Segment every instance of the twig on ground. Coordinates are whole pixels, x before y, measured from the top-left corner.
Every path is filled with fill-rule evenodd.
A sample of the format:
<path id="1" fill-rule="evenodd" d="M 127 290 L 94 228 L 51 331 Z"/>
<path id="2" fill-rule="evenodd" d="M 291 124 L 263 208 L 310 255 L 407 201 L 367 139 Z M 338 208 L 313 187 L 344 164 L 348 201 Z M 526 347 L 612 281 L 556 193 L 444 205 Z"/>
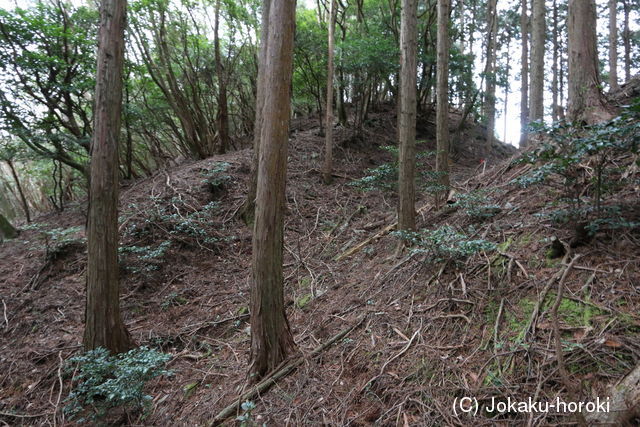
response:
<path id="1" fill-rule="evenodd" d="M 551 316 L 553 324 L 553 328 L 555 337 L 555 344 L 556 358 L 561 379 L 571 399 L 575 402 L 576 396 L 576 390 L 571 382 L 565 365 L 560 333 L 559 326 L 558 309 L 563 298 L 564 287 L 564 283 L 569 272 L 573 266 L 576 260 L 580 258 L 580 255 L 576 255 L 566 267 L 558 283 L 558 287 L 556 299 L 551 311 Z M 586 420 L 581 412 L 576 412 L 575 414 L 577 423 L 581 426 L 587 426 Z"/>
<path id="2" fill-rule="evenodd" d="M 242 402 L 253 398 L 261 393 L 265 392 L 279 380 L 285 377 L 292 372 L 298 367 L 304 363 L 305 357 L 299 357 L 289 362 L 246 392 L 242 394 L 229 405 L 216 415 L 208 425 L 210 426 L 219 425 L 236 411 L 238 407 Z M 311 358 L 316 356 L 339 340 L 343 338 L 359 326 L 360 326 L 366 317 L 366 315 L 361 317 L 355 324 L 343 330 L 321 345 L 317 347 L 307 357 Z"/>

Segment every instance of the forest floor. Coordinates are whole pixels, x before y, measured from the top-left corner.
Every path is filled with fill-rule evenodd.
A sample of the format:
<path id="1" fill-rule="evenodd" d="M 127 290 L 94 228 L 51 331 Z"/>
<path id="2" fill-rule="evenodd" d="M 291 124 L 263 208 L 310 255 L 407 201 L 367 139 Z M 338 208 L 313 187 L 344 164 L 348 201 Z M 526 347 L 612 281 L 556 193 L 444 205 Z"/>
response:
<path id="1" fill-rule="evenodd" d="M 398 250 L 399 238 L 387 232 L 395 219 L 396 199 L 392 191 L 363 191 L 352 183 L 366 174 L 365 170 L 392 161 L 392 154 L 380 147 L 395 143 L 395 128 L 391 112 L 374 114 L 360 139 L 351 137 L 352 130 L 338 128 L 334 184 L 322 185 L 319 170 L 323 141 L 311 120 L 295 120 L 289 150 L 284 272 L 288 316 L 299 353 L 305 356 L 303 364 L 253 401 L 255 409 L 235 413 L 228 422 L 243 414 L 246 425 L 469 425 L 574 423 L 572 414 L 479 413 L 475 418 L 453 410 L 455 400 L 467 396 L 489 405 L 491 398 L 546 401 L 577 396 L 586 401 L 602 395 L 640 361 L 640 237 L 638 229 L 599 233 L 593 240 L 556 258 L 549 253 L 553 238 L 569 243 L 575 236 L 574 230 L 543 215 L 562 190 L 552 187 L 522 187 L 513 181 L 532 172 L 532 165 L 513 163 L 514 150 L 498 144 L 482 163 L 478 151 L 484 139 L 477 129 L 461 137 L 464 148 L 451 166 L 456 194 L 476 194 L 468 202 L 436 210 L 428 193 L 420 192 L 418 227 L 433 229 L 448 225 L 468 234 L 468 239 L 486 239 L 498 248 L 439 261 L 432 251 Z M 248 319 L 251 231 L 236 215 L 245 198 L 251 151 L 244 150 L 164 170 L 147 179 L 125 183 L 121 193 L 121 305 L 125 322 L 136 343 L 172 354 L 167 366 L 174 374 L 151 380 L 146 391 L 154 398 L 147 416 L 115 411 L 107 420 L 112 424 L 175 425 L 206 425 L 245 389 L 250 342 Z M 61 212 L 42 215 L 15 240 L 0 245 L 0 424 L 65 424 L 64 400 L 70 391 L 70 379 L 64 375 L 64 362 L 82 349 L 86 248 L 84 236 L 84 204 L 78 203 Z M 618 188 L 609 200 L 622 206 L 629 219 L 639 221 L 638 184 Z M 420 146 L 433 150 L 433 126 L 425 119 L 419 126 Z M 571 381 L 559 370 L 554 329 L 561 333 L 565 369 Z M 309 352 L 346 328 L 348 334 L 312 358 Z M 369 242 L 351 254 L 347 253 L 362 242 Z M 564 293 L 553 310 L 559 288 Z"/>

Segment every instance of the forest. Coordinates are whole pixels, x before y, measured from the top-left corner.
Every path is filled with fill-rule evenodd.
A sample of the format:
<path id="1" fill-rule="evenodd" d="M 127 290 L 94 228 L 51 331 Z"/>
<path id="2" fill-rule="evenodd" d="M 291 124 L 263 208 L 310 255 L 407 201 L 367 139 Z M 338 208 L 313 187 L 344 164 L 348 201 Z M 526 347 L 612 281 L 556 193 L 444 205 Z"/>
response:
<path id="1" fill-rule="evenodd" d="M 0 425 L 190 425 L 293 426 L 640 425 L 640 0 L 0 0 Z"/>

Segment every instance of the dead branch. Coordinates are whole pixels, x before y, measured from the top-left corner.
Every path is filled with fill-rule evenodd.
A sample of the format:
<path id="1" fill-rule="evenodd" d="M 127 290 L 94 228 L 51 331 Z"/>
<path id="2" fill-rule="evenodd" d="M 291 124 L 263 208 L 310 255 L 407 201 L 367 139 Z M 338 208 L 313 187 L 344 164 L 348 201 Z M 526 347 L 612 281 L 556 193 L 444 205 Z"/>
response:
<path id="1" fill-rule="evenodd" d="M 241 395 L 216 415 L 208 425 L 211 426 L 219 425 L 236 411 L 239 405 L 243 402 L 251 399 L 266 391 L 279 380 L 285 377 L 292 372 L 298 367 L 303 364 L 306 359 L 302 356 L 289 362 L 246 392 Z M 359 318 L 355 324 L 343 330 L 324 343 L 312 350 L 308 357 L 313 358 L 360 326 L 366 317 L 366 315 Z"/>

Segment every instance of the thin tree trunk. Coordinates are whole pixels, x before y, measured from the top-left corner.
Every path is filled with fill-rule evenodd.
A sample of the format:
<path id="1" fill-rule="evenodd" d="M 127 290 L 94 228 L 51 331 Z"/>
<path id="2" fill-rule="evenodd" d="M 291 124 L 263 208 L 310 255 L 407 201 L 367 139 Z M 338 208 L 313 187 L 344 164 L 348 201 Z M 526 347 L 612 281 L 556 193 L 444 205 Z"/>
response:
<path id="1" fill-rule="evenodd" d="M 400 46 L 401 61 L 400 82 L 400 113 L 398 119 L 399 149 L 399 176 L 398 191 L 399 195 L 398 208 L 398 230 L 415 230 L 415 165 L 416 161 L 415 146 L 416 118 L 416 88 L 417 78 L 416 74 L 417 36 L 417 0 L 402 0 Z"/>
<path id="2" fill-rule="evenodd" d="M 262 0 L 262 23 L 260 43 L 258 58 L 258 72 L 256 92 L 255 109 L 255 118 L 252 162 L 249 180 L 247 199 L 239 211 L 242 218 L 247 225 L 253 224 L 255 216 L 255 212 L 257 188 L 258 165 L 260 150 L 260 130 L 262 126 L 262 119 L 264 104 L 265 83 L 267 76 L 265 70 L 267 54 L 267 41 L 269 29 L 269 19 L 271 0 Z"/>
<path id="3" fill-rule="evenodd" d="M 558 27 L 559 23 L 557 5 L 557 0 L 553 0 L 553 26 L 552 35 L 553 43 L 552 76 L 552 118 L 553 122 L 557 122 L 559 117 L 558 110 L 559 71 L 558 67 L 559 55 L 559 48 Z"/>
<path id="4" fill-rule="evenodd" d="M 125 175 L 127 179 L 132 179 L 133 175 L 133 145 L 131 129 L 130 124 L 130 109 L 129 86 L 129 73 L 127 73 L 126 82 L 124 87 L 125 93 L 125 101 L 126 109 L 125 107 L 124 117 L 126 137 L 126 156 L 125 160 L 126 166 L 126 173 Z"/>
<path id="5" fill-rule="evenodd" d="M 16 185 L 21 201 L 27 223 L 31 223 L 30 211 L 28 203 L 24 193 L 22 187 L 19 177 L 12 161 L 8 159 L 6 162 L 10 169 L 11 173 Z"/>
<path id="6" fill-rule="evenodd" d="M 568 116 L 571 121 L 581 121 L 591 124 L 609 120 L 614 116 L 609 112 L 600 89 L 600 82 L 597 49 L 596 24 L 596 9 L 594 0 L 569 0 L 568 26 L 569 38 L 569 68 L 568 73 L 569 95 L 569 109 Z"/>
<path id="7" fill-rule="evenodd" d="M 220 53 L 219 27 L 220 9 L 220 0 L 216 0 L 214 24 L 214 44 L 218 90 L 218 110 L 217 123 L 219 139 L 217 150 L 218 154 L 224 154 L 229 146 L 229 127 L 226 79 Z"/>
<path id="8" fill-rule="evenodd" d="M 511 65 L 511 57 L 509 54 L 506 59 L 506 68 L 505 66 L 506 74 L 505 96 L 504 99 L 504 121 L 503 138 L 506 142 L 507 129 L 508 115 L 508 104 L 510 91 Z M 507 44 L 506 48 L 507 52 L 510 52 L 511 39 L 512 35 L 510 33 L 507 40 Z"/>
<path id="9" fill-rule="evenodd" d="M 619 89 L 617 70 L 618 64 L 617 43 L 618 39 L 617 18 L 617 0 L 609 0 L 609 80 L 610 92 Z"/>
<path id="10" fill-rule="evenodd" d="M 545 0 L 534 0 L 532 10 L 532 28 L 531 51 L 531 88 L 530 111 L 530 120 L 535 121 L 541 121 L 544 117 L 544 67 L 545 45 Z"/>
<path id="11" fill-rule="evenodd" d="M 325 133 L 325 155 L 323 169 L 324 183 L 329 184 L 332 180 L 333 158 L 333 109 L 334 53 L 334 39 L 336 12 L 336 0 L 330 0 L 330 7 L 329 23 L 328 36 L 328 54 L 327 77 L 326 108 Z"/>
<path id="12" fill-rule="evenodd" d="M 630 16 L 631 8 L 630 3 L 629 5 L 630 0 L 623 0 L 624 19 L 623 30 L 623 41 L 624 47 L 625 65 L 624 63 L 625 71 L 625 81 L 629 81 L 631 78 L 631 33 L 629 24 L 630 20 Z"/>
<path id="13" fill-rule="evenodd" d="M 437 98 L 436 107 L 436 137 L 437 143 L 436 170 L 438 174 L 438 182 L 443 187 L 443 191 L 436 197 L 437 206 L 440 207 L 446 200 L 450 184 L 449 169 L 449 102 L 448 95 L 449 89 L 448 85 L 449 71 L 449 16 L 450 0 L 438 0 L 437 19 L 437 26 L 438 30 L 437 37 L 437 87 L 436 94 Z"/>
<path id="14" fill-rule="evenodd" d="M 255 382 L 278 367 L 294 349 L 293 339 L 285 313 L 282 269 L 283 251 L 285 196 L 288 136 L 290 116 L 290 103 L 293 56 L 293 42 L 295 22 L 295 2 L 288 0 L 271 0 L 269 15 L 269 26 L 264 67 L 264 102 L 260 127 L 260 152 L 258 172 L 256 207 L 253 241 L 253 277 L 250 302 L 251 326 L 251 347 L 250 382 Z"/>
<path id="15" fill-rule="evenodd" d="M 494 142 L 495 128 L 496 104 L 496 96 L 495 98 L 496 86 L 495 64 L 496 58 L 497 24 L 497 0 L 489 0 L 487 7 L 487 41 L 486 64 L 485 70 L 486 74 L 486 88 L 485 109 L 487 132 L 485 151 L 488 154 Z"/>
<path id="16" fill-rule="evenodd" d="M 522 38 L 521 67 L 521 82 L 520 121 L 521 129 L 520 142 L 519 144 L 520 148 L 526 148 L 528 141 L 529 111 L 529 99 L 528 95 L 529 77 L 529 30 L 527 8 L 528 10 L 528 0 L 521 0 L 521 18 L 520 22 Z"/>
<path id="17" fill-rule="evenodd" d="M 91 147 L 90 189 L 87 232 L 88 244 L 87 283 L 84 343 L 85 350 L 103 347 L 115 353 L 123 352 L 131 348 L 132 342 L 121 317 L 119 299 L 119 286 L 117 250 L 118 246 L 118 143 L 122 105 L 122 75 L 124 52 L 124 34 L 126 15 L 126 0 L 103 0 L 100 9 L 101 18 L 99 31 L 94 120 L 94 129 Z"/>

